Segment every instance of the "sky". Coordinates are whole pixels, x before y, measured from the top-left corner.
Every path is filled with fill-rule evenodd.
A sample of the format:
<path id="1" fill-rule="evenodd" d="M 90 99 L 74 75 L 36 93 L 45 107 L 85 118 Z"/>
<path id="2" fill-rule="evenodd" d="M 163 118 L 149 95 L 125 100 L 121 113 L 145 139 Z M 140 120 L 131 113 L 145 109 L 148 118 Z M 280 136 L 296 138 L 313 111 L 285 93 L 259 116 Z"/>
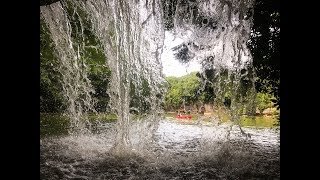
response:
<path id="1" fill-rule="evenodd" d="M 174 53 L 171 49 L 176 46 L 184 42 L 183 41 L 183 40 L 179 38 L 174 38 L 173 34 L 169 31 L 165 31 L 165 38 L 164 43 L 163 52 L 161 56 L 161 59 L 163 67 L 163 73 L 167 76 L 173 76 L 180 77 L 195 71 L 200 71 L 201 65 L 197 62 L 193 60 L 188 65 L 184 65 L 174 58 Z"/>

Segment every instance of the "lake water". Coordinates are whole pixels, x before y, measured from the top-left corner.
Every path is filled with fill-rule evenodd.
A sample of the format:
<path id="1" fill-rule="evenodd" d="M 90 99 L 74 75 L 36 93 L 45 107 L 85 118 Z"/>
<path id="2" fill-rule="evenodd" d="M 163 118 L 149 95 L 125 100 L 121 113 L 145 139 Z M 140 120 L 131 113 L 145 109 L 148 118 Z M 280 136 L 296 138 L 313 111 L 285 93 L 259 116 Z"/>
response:
<path id="1" fill-rule="evenodd" d="M 227 123 L 219 124 L 207 122 L 200 122 L 196 124 L 186 124 L 176 120 L 164 119 L 159 123 L 151 141 L 144 141 L 145 134 L 141 124 L 132 124 L 130 132 L 132 147 L 120 156 L 115 154 L 110 151 L 114 142 L 115 134 L 115 123 L 106 123 L 102 124 L 96 134 L 72 136 L 71 135 L 49 136 L 41 138 L 41 179 L 280 179 L 280 143 L 279 130 L 272 128 L 243 127 L 243 130 L 251 135 L 251 138 L 242 136 L 238 127 Z"/>

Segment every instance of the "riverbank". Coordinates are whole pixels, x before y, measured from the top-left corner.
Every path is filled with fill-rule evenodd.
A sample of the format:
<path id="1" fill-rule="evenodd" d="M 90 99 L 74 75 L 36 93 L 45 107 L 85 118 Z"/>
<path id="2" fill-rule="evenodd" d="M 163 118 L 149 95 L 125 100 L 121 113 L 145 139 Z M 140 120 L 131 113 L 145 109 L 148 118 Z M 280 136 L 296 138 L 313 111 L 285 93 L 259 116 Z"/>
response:
<path id="1" fill-rule="evenodd" d="M 182 119 L 177 118 L 177 113 L 175 112 L 166 112 L 165 114 L 165 118 L 172 120 L 176 120 L 182 122 L 180 123 L 189 124 L 194 124 L 200 121 L 207 122 L 226 123 L 231 123 L 230 119 L 231 119 L 230 115 L 224 112 L 220 111 L 219 113 L 215 112 L 211 113 L 204 113 L 203 115 L 199 114 L 188 114 L 185 116 L 189 116 L 193 117 L 190 119 L 186 118 Z M 278 115 L 276 114 L 264 114 L 260 115 L 250 116 L 244 115 L 240 116 L 240 122 L 241 126 L 246 127 L 264 127 L 268 128 L 279 127 Z"/>
<path id="2" fill-rule="evenodd" d="M 67 135 L 69 131 L 70 121 L 67 116 L 61 114 L 55 113 L 40 113 L 40 133 L 41 137 L 44 136 L 54 136 Z M 166 112 L 163 118 L 172 121 L 176 121 L 182 124 L 191 125 L 195 125 L 204 124 L 208 125 L 211 123 L 217 124 L 226 123 L 232 123 L 228 114 L 223 112 L 215 113 L 204 113 L 204 115 L 198 114 L 193 114 L 187 115 L 193 117 L 190 119 L 179 119 L 175 117 L 177 116 L 176 112 Z M 244 127 L 272 128 L 276 128 L 279 127 L 278 121 L 276 115 L 268 115 L 246 116 L 245 115 L 240 117 L 241 126 Z M 118 117 L 114 114 L 106 114 L 100 113 L 102 114 L 89 114 L 88 118 L 94 132 L 97 128 L 98 124 L 103 124 L 105 123 L 116 122 Z"/>

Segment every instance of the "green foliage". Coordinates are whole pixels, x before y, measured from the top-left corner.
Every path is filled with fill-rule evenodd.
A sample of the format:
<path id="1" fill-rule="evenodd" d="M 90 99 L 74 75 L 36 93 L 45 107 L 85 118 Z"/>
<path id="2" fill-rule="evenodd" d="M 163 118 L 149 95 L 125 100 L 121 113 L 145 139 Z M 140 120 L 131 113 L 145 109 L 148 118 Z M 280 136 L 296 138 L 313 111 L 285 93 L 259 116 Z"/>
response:
<path id="1" fill-rule="evenodd" d="M 67 10 L 68 17 L 70 21 L 72 29 L 71 37 L 72 35 L 74 49 L 79 49 L 79 53 L 82 61 L 87 65 L 88 76 L 95 91 L 96 92 L 92 95 L 97 101 L 95 105 L 95 110 L 98 112 L 104 112 L 108 111 L 107 106 L 109 101 L 109 97 L 107 93 L 107 90 L 111 73 L 110 69 L 106 65 L 107 59 L 103 51 L 103 48 L 99 39 L 95 35 L 92 28 L 92 24 L 89 17 L 84 10 L 81 9 L 82 7 L 72 3 L 67 0 L 65 5 Z"/>
<path id="2" fill-rule="evenodd" d="M 263 127 L 275 127 L 277 126 L 276 122 L 277 122 L 276 118 L 273 116 L 241 116 L 240 118 L 241 122 L 241 126 L 246 127 L 246 126 Z"/>
<path id="3" fill-rule="evenodd" d="M 256 98 L 257 108 L 260 112 L 261 115 L 262 113 L 265 109 L 274 107 L 274 103 L 271 101 L 274 99 L 273 95 L 272 95 L 268 93 L 264 93 L 258 92 Z"/>
<path id="4" fill-rule="evenodd" d="M 63 97 L 61 93 L 62 91 L 62 87 L 59 81 L 61 74 L 57 70 L 58 65 L 59 61 L 54 54 L 54 46 L 52 41 L 50 35 L 48 28 L 42 19 L 40 19 L 40 46 L 41 50 L 40 53 L 40 112 L 60 112 L 65 109 Z"/>
<path id="5" fill-rule="evenodd" d="M 130 103 L 131 113 L 139 114 L 148 113 L 151 107 L 150 101 L 151 99 L 151 89 L 149 84 L 147 80 L 142 77 L 142 85 L 140 86 L 135 85 L 132 80 L 130 83 L 130 98 L 131 96 Z"/>
<path id="6" fill-rule="evenodd" d="M 89 78 L 91 81 L 91 83 L 94 88 L 95 92 L 93 95 L 94 99 L 95 97 L 97 101 L 95 105 L 95 110 L 98 112 L 105 112 L 109 109 L 107 109 L 107 105 L 109 101 L 109 97 L 107 93 L 107 88 L 109 83 L 109 79 L 111 72 L 107 69 L 105 70 L 99 71 L 95 73 L 91 73 L 89 74 Z"/>
<path id="7" fill-rule="evenodd" d="M 56 136 L 67 135 L 70 127 L 70 119 L 62 114 L 58 113 L 40 113 L 40 134 L 42 137 L 49 136 Z M 106 114 L 100 113 L 102 114 L 87 114 L 88 119 L 90 122 L 92 126 L 91 127 L 93 132 L 97 132 L 97 126 L 101 123 L 107 123 L 114 122 L 117 120 L 117 116 L 114 114 Z"/>
<path id="8" fill-rule="evenodd" d="M 280 1 L 274 0 L 256 0 L 254 5 L 253 24 L 252 31 L 248 45 L 251 51 L 253 58 L 253 65 L 257 78 L 255 82 L 255 87 L 257 92 L 266 93 L 270 93 L 275 97 L 271 99 L 275 104 L 275 106 L 279 108 L 280 96 Z M 226 106 L 228 106 L 231 97 L 227 95 L 231 85 L 227 84 L 215 92 L 214 90 L 220 77 L 216 75 L 213 69 L 206 69 L 202 75 L 198 74 L 204 84 L 204 88 L 201 97 L 204 102 L 223 101 Z M 176 11 L 177 0 L 162 0 L 164 16 L 165 28 L 170 31 L 174 26 L 174 19 Z M 234 91 L 238 91 L 235 98 L 239 101 L 245 96 L 253 93 L 247 90 L 252 89 L 252 77 L 248 76 L 249 79 L 242 79 L 239 87 Z M 175 55 L 178 60 L 183 63 L 187 62 L 192 58 L 185 44 L 180 45 L 172 49 L 176 51 Z M 203 67 L 212 67 L 205 64 L 210 63 L 210 56 L 204 60 Z M 263 106 L 264 101 L 259 99 L 258 106 L 260 103 L 260 110 Z M 197 14 L 197 9 L 194 10 L 193 14 Z M 185 13 L 186 17 L 192 13 Z M 180 2 L 186 4 L 184 0 Z M 251 72 L 247 73 L 250 75 Z"/>
<path id="9" fill-rule="evenodd" d="M 280 99 L 280 1 L 274 0 L 256 0 L 254 8 L 253 25 L 252 32 L 248 45 L 250 49 L 253 56 L 253 64 L 255 68 L 256 72 L 258 78 L 256 82 L 256 89 L 260 92 L 266 92 L 268 88 L 270 89 L 275 98 L 275 103 L 279 105 Z"/>
<path id="10" fill-rule="evenodd" d="M 56 114 L 50 113 L 51 114 L 45 113 L 41 113 L 40 116 L 40 135 L 43 136 L 49 136 L 47 135 L 53 136 L 64 135 L 68 134 L 68 130 L 70 123 L 69 118 L 60 114 Z"/>
<path id="11" fill-rule="evenodd" d="M 170 86 L 166 95 L 165 104 L 165 109 L 175 109 L 180 107 L 183 102 L 183 99 L 185 99 L 186 103 L 189 104 L 196 102 L 199 98 L 199 94 L 198 93 L 200 86 L 200 81 L 196 74 L 196 72 L 193 72 L 189 74 L 181 77 L 176 77 L 170 76 L 166 78 L 167 80 L 170 84 Z"/>
<path id="12" fill-rule="evenodd" d="M 220 106 L 224 105 L 228 107 L 230 107 L 231 101 L 231 93 L 232 81 L 229 80 L 229 73 L 227 69 L 223 69 L 219 71 L 212 69 L 205 69 L 203 73 L 197 73 L 197 75 L 203 85 L 203 87 L 199 93 L 201 92 L 201 97 L 200 95 L 199 100 L 203 101 L 205 103 L 211 103 L 215 102 L 216 105 Z M 204 63 L 211 63 L 209 62 L 211 58 L 206 58 L 208 59 L 205 59 Z"/>
<path id="13" fill-rule="evenodd" d="M 106 61 L 107 59 L 103 51 L 103 48 L 99 40 L 95 35 L 92 29 L 90 18 L 81 7 L 70 1 L 63 1 L 62 4 L 66 10 L 68 19 L 69 19 L 71 27 L 71 35 L 73 48 L 79 52 L 80 57 L 79 61 L 83 62 L 88 73 L 88 77 L 90 80 L 95 92 L 92 96 L 96 99 L 95 109 L 99 112 L 103 112 L 107 111 L 107 106 L 109 99 L 107 92 L 107 89 L 111 73 L 110 69 L 106 65 Z M 41 112 L 61 112 L 65 110 L 65 105 L 62 93 L 63 91 L 61 82 L 62 76 L 56 67 L 59 67 L 60 59 L 55 56 L 55 48 L 51 38 L 49 30 L 43 19 L 41 19 L 40 36 L 40 81 L 40 106 Z"/>

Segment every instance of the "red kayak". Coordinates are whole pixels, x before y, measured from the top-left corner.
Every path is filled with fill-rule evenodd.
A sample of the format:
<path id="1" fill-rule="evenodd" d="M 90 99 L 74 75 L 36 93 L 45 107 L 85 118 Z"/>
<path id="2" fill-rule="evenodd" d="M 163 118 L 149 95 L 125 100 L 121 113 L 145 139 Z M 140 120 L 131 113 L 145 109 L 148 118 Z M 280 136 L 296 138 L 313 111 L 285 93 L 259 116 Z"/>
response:
<path id="1" fill-rule="evenodd" d="M 176 118 L 181 119 L 190 119 L 191 121 L 192 117 L 193 116 L 187 116 L 179 115 L 177 116 L 176 117 Z"/>

